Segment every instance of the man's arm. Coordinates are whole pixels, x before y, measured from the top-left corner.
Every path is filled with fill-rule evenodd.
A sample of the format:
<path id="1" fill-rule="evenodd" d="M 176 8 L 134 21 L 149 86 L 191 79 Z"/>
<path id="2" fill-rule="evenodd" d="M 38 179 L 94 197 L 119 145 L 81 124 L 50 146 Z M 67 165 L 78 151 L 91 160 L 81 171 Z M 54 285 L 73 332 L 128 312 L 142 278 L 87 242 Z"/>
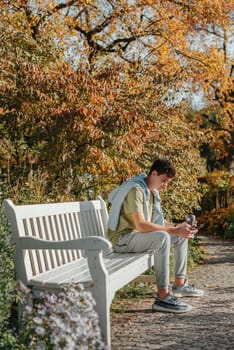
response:
<path id="1" fill-rule="evenodd" d="M 182 222 L 182 223 L 175 226 L 172 224 L 167 223 L 165 226 L 156 224 L 152 223 L 154 222 L 146 221 L 143 213 L 139 212 L 133 212 L 132 215 L 134 225 L 137 231 L 144 233 L 156 231 L 165 231 L 169 233 L 170 234 L 176 234 L 182 237 L 187 238 L 193 238 L 194 234 L 195 234 L 199 231 L 197 229 L 193 230 L 191 230 L 191 226 L 185 222 Z"/>

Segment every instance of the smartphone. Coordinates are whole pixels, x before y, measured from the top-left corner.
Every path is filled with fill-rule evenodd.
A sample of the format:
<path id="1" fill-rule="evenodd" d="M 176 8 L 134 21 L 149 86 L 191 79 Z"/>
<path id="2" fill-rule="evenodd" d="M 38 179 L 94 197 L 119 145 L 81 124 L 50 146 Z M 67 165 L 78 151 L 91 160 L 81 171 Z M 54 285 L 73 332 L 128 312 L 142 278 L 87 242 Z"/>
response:
<path id="1" fill-rule="evenodd" d="M 186 217 L 186 222 L 191 225 L 191 228 L 194 229 L 197 227 L 195 226 L 196 220 L 196 216 L 192 214 L 188 214 Z"/>

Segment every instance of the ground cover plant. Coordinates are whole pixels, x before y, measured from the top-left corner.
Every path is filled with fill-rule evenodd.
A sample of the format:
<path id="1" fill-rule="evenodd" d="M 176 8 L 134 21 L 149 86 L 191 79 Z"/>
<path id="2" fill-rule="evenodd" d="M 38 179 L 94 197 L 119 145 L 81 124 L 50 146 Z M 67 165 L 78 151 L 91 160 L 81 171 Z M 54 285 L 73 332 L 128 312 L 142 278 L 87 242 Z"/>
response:
<path id="1" fill-rule="evenodd" d="M 90 292 L 85 291 L 82 285 L 76 284 L 67 285 L 62 288 L 61 292 L 57 295 L 48 292 L 42 293 L 39 300 L 31 307 L 28 303 L 31 297 L 31 291 L 21 283 L 19 290 L 20 298 L 23 303 L 25 303 L 23 320 L 24 326 L 19 335 L 22 343 L 27 347 L 31 349 L 50 350 L 56 349 L 67 350 L 104 350 L 105 346 L 101 339 L 101 333 L 97 314 L 94 310 L 95 302 Z"/>

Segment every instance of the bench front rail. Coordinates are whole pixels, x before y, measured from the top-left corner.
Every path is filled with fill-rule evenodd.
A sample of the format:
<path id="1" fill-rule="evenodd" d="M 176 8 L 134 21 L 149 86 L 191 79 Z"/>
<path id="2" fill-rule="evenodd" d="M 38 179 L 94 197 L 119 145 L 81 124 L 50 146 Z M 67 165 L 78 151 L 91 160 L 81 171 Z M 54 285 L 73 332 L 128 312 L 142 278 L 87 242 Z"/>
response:
<path id="1" fill-rule="evenodd" d="M 72 283 L 81 283 L 91 291 L 96 302 L 96 310 L 99 316 L 100 325 L 104 339 L 109 349 L 111 348 L 110 315 L 110 306 L 116 292 L 151 267 L 154 263 L 153 253 L 118 254 L 112 251 L 112 245 L 106 236 L 108 216 L 107 210 L 104 200 L 100 199 L 92 201 L 25 205 L 14 205 L 11 200 L 4 200 L 4 206 L 6 215 L 10 224 L 15 248 L 14 260 L 17 279 L 22 281 L 26 285 L 31 287 L 34 295 L 38 296 L 42 290 L 57 292 L 65 284 Z"/>

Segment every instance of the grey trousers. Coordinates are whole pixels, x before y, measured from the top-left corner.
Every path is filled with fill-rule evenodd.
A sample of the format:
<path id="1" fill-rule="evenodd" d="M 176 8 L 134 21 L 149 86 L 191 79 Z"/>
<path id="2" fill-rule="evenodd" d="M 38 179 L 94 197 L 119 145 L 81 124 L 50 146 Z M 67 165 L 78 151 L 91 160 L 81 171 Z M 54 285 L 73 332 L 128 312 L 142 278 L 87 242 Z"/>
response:
<path id="1" fill-rule="evenodd" d="M 155 231 L 147 233 L 134 232 L 128 233 L 121 236 L 118 242 L 114 247 L 114 251 L 120 253 L 133 253 L 149 251 L 154 251 L 154 261 L 156 277 L 156 284 L 158 289 L 165 289 L 169 288 L 170 278 L 169 260 L 170 256 L 170 247 L 172 246 L 174 250 L 174 271 L 175 277 L 182 278 L 186 278 L 187 264 L 188 240 L 177 235 L 171 235 L 164 231 Z"/>

